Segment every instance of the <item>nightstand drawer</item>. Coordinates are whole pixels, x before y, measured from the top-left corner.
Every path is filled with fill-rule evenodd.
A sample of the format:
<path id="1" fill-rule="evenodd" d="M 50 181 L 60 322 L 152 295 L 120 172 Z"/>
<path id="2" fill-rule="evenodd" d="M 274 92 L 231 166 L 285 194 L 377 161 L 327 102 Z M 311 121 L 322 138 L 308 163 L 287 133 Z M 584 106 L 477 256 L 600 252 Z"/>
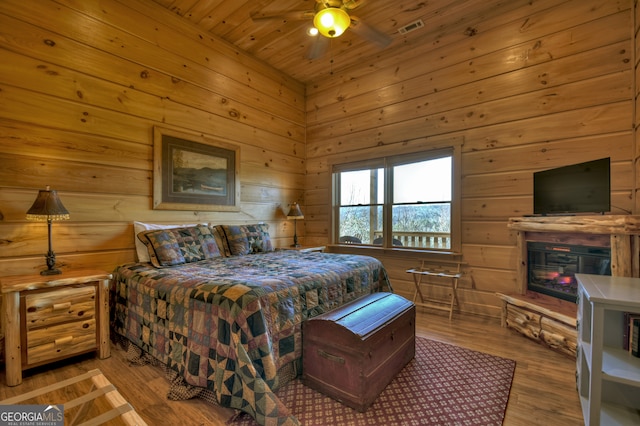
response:
<path id="1" fill-rule="evenodd" d="M 96 285 L 86 284 L 79 287 L 66 287 L 44 291 L 25 292 L 22 299 L 25 315 L 25 351 L 23 360 L 25 365 L 32 366 L 73 355 L 96 350 L 98 346 L 96 315 Z"/>
<path id="2" fill-rule="evenodd" d="M 45 292 L 29 293 L 24 296 L 24 300 L 26 323 L 25 322 L 27 333 L 35 329 L 73 321 L 82 321 L 96 316 L 96 286 L 88 285 L 90 286 L 63 288 Z"/>
<path id="3" fill-rule="evenodd" d="M 75 354 L 97 350 L 96 325 L 95 317 L 87 320 L 79 321 L 42 328 L 31 331 L 27 333 L 27 357 L 26 364 L 31 365 L 38 364 L 50 360 L 60 358 Z"/>

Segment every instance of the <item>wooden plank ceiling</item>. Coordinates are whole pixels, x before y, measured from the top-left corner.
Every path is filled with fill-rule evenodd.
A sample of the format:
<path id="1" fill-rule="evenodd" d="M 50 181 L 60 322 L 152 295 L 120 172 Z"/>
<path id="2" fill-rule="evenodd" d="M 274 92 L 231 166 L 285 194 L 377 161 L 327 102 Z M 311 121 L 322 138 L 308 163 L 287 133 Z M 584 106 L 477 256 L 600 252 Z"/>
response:
<path id="1" fill-rule="evenodd" d="M 408 56 L 417 43 L 431 43 L 437 45 L 438 38 L 450 31 L 475 31 L 464 24 L 495 6 L 495 2 L 484 0 L 406 0 L 401 2 L 393 0 L 343 0 L 350 3 L 349 14 L 368 26 L 389 36 L 392 42 L 384 49 L 349 28 L 342 36 L 329 40 L 329 45 L 322 56 L 311 60 L 306 57 L 316 39 L 306 33 L 312 25 L 312 18 L 303 19 L 293 12 L 313 11 L 317 0 L 152 0 L 163 7 L 177 14 L 203 30 L 227 41 L 303 83 L 310 83 L 355 65 L 375 66 L 375 59 L 381 55 L 398 54 L 402 52 Z M 397 30 L 421 19 L 425 26 L 404 35 Z M 251 16 L 271 16 L 285 13 L 289 15 L 271 19 L 252 19 Z"/>

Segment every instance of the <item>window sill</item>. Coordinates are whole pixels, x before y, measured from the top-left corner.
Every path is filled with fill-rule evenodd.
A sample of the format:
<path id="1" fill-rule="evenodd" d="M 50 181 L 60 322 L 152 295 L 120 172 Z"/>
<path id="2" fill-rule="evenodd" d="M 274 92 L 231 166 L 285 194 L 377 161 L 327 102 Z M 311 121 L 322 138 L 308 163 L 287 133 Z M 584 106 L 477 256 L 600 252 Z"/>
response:
<path id="1" fill-rule="evenodd" d="M 462 255 L 461 253 L 445 250 L 436 250 L 404 248 L 387 248 L 383 247 L 354 244 L 331 244 L 327 246 L 327 252 L 335 253 L 356 254 L 368 255 L 372 256 L 387 255 L 401 257 L 419 258 L 430 257 L 458 257 Z"/>

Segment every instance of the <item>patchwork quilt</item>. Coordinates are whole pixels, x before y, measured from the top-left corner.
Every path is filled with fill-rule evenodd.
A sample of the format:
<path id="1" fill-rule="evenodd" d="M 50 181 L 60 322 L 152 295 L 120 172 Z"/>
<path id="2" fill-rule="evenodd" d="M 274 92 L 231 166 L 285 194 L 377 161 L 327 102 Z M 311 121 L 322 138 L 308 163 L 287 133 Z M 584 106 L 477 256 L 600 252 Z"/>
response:
<path id="1" fill-rule="evenodd" d="M 275 251 L 241 256 L 221 257 L 159 269 L 147 263 L 136 263 L 119 266 L 114 272 L 111 287 L 111 315 L 112 329 L 179 374 L 188 384 L 212 390 L 220 404 L 247 412 L 263 425 L 298 424 L 273 392 L 285 383 L 278 373 L 285 366 L 293 364 L 299 368 L 302 351 L 301 325 L 304 320 L 335 308 L 370 292 L 391 289 L 384 266 L 376 259 L 368 256 L 322 253 L 302 253 L 295 251 Z"/>

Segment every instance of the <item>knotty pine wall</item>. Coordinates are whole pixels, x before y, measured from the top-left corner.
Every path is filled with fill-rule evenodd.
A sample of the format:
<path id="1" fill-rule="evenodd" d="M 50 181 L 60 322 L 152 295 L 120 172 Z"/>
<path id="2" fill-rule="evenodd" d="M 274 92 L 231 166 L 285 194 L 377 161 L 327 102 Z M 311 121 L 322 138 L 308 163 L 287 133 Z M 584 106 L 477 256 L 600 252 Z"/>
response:
<path id="1" fill-rule="evenodd" d="M 462 255 L 468 265 L 458 293 L 463 311 L 499 316 L 499 303 L 494 292 L 517 292 L 517 262 L 516 234 L 507 228 L 507 219 L 532 213 L 532 175 L 534 171 L 610 156 L 612 160 L 612 213 L 623 214 L 638 210 L 634 205 L 634 162 L 638 155 L 634 149 L 634 77 L 633 10 L 631 0 L 527 1 L 495 2 L 495 7 L 487 14 L 468 13 L 455 28 L 426 27 L 422 43 L 401 45 L 395 40 L 392 53 L 353 69 L 339 71 L 307 87 L 307 170 L 310 181 L 306 195 L 306 241 L 327 242 L 330 225 L 330 164 L 393 153 L 420 150 L 458 142 L 462 142 Z M 407 296 L 413 292 L 411 277 L 405 270 L 417 265 L 421 256 L 376 251 L 386 265 L 396 291 Z M 443 296 L 443 289 L 433 289 L 434 294 Z"/>
<path id="2" fill-rule="evenodd" d="M 532 213 L 532 175 L 534 171 L 611 155 L 614 214 L 634 211 L 636 148 L 634 142 L 634 52 L 632 0 L 535 1 L 523 0 L 498 1 L 488 14 L 467 13 L 456 28 L 427 27 L 422 45 L 396 43 L 379 58 L 363 62 L 358 69 L 339 70 L 305 87 L 226 45 L 199 33 L 172 14 L 143 0 L 86 2 L 77 0 L 41 1 L 2 0 L 0 12 L 0 274 L 34 273 L 44 266 L 46 226 L 25 221 L 25 214 L 39 190 L 47 184 L 58 190 L 73 219 L 54 224 L 54 249 L 63 268 L 98 267 L 109 270 L 119 263 L 134 260 L 132 221 L 163 222 L 268 222 L 278 245 L 288 245 L 294 229 L 284 218 L 288 202 L 301 199 L 306 219 L 297 224 L 303 244 L 329 244 L 330 217 L 329 164 L 384 153 L 426 149 L 443 144 L 462 143 L 462 255 L 469 265 L 459 293 L 463 311 L 499 316 L 495 292 L 516 290 L 516 239 L 506 226 L 507 218 Z M 152 127 L 158 125 L 213 135 L 241 146 L 241 213 L 156 211 L 152 209 Z M 420 256 L 372 251 L 386 264 L 397 292 L 407 295 L 412 287 L 405 270 L 415 265 Z"/>
<path id="3" fill-rule="evenodd" d="M 640 88 L 640 56 L 638 52 L 640 45 L 639 35 L 640 31 L 640 8 L 637 0 L 633 0 L 633 10 L 634 20 L 633 24 L 634 56 L 634 136 L 635 143 L 634 148 L 634 166 L 635 171 L 634 176 L 634 202 L 635 212 L 640 211 L 640 198 L 638 194 L 640 183 L 640 169 L 639 165 L 640 153 L 639 132 L 640 116 L 640 98 L 639 94 Z"/>
<path id="4" fill-rule="evenodd" d="M 25 214 L 45 184 L 57 190 L 72 220 L 53 223 L 54 252 L 62 269 L 98 267 L 110 271 L 121 263 L 135 260 L 132 222 L 173 223 L 213 222 L 218 223 L 268 223 L 276 245 L 291 244 L 294 224 L 284 218 L 290 202 L 303 199 L 305 168 L 305 118 L 303 85 L 221 42 L 204 36 L 173 14 L 149 1 L 1 0 L 0 5 L 0 270 L 2 275 L 32 273 L 44 268 L 47 248 L 47 224 L 25 221 Z M 153 149 L 152 128 L 158 126 L 205 134 L 241 146 L 241 212 L 168 211 L 152 210 Z"/>

